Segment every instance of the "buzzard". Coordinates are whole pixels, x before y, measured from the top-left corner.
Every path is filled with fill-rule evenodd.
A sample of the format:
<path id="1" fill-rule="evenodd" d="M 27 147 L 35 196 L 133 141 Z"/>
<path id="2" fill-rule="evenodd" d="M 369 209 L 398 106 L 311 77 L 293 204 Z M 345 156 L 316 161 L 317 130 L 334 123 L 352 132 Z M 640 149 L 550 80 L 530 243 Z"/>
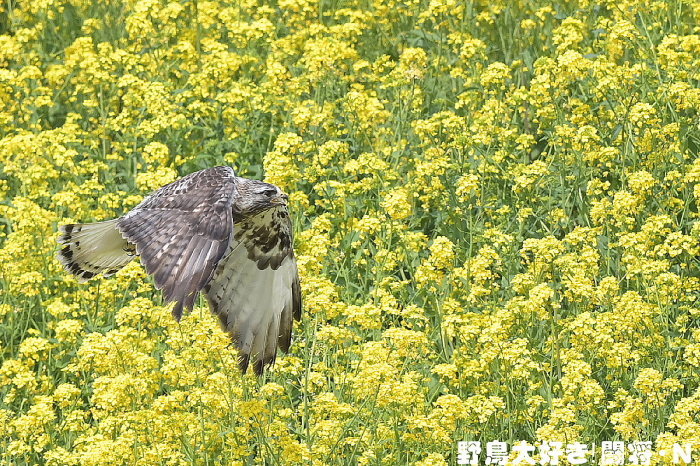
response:
<path id="1" fill-rule="evenodd" d="M 190 174 L 153 192 L 132 210 L 120 218 L 95 223 L 62 225 L 58 242 L 63 245 L 58 254 L 59 259 L 66 269 L 84 281 L 100 273 L 109 277 L 138 255 L 147 272 L 153 276 L 157 288 L 162 290 L 166 302 L 174 302 L 173 315 L 179 321 L 184 309 L 192 309 L 200 291 L 204 291 L 211 310 L 217 316 L 239 350 L 241 369 L 245 372 L 251 360 L 256 374 L 261 374 L 265 366 L 274 363 L 278 346 L 286 353 L 290 347 L 293 318 L 301 320 L 301 294 L 297 267 L 293 249 L 293 230 L 287 206 L 288 196 L 274 185 L 236 176 L 232 167 L 218 166 Z"/>

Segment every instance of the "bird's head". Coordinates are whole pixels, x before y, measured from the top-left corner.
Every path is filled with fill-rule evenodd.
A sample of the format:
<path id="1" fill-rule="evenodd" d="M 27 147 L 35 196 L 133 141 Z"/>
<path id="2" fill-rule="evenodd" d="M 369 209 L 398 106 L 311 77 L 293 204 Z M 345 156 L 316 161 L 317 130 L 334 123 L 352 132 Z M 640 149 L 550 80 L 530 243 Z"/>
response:
<path id="1" fill-rule="evenodd" d="M 286 206 L 288 201 L 288 195 L 275 185 L 256 180 L 254 180 L 238 177 L 238 197 L 234 203 L 235 215 L 242 217 L 247 217 L 278 206 Z"/>

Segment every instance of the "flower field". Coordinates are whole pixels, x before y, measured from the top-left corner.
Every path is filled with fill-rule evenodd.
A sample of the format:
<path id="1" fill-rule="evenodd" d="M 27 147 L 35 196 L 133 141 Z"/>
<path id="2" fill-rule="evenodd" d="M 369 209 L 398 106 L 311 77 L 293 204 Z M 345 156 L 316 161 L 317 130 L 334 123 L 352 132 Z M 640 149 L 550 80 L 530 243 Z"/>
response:
<path id="1" fill-rule="evenodd" d="M 0 459 L 7 465 L 167 465 L 190 464 L 440 465 L 460 463 L 458 441 L 599 444 L 604 441 L 653 441 L 651 464 L 674 464 L 660 452 L 676 443 L 692 445 L 694 463 L 700 459 L 700 4 L 696 0 L 643 1 L 437 0 L 181 0 L 6 0 L 0 7 Z M 291 351 L 261 378 L 239 372 L 235 353 L 204 300 L 178 324 L 137 261 L 112 277 L 81 284 L 63 270 L 56 257 L 57 224 L 120 217 L 153 190 L 190 172 L 224 163 L 243 176 L 264 179 L 289 192 L 304 301 L 303 321 L 295 327 Z"/>

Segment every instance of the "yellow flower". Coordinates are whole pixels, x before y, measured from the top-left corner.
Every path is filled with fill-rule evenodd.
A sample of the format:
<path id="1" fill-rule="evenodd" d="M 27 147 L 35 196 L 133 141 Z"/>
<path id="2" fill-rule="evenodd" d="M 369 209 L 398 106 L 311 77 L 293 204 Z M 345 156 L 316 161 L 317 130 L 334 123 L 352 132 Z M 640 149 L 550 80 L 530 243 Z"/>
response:
<path id="1" fill-rule="evenodd" d="M 479 179 L 477 175 L 473 174 L 467 174 L 460 177 L 457 182 L 457 187 L 456 192 L 458 199 L 462 202 L 467 202 L 473 196 L 478 194 L 479 190 Z"/>
<path id="2" fill-rule="evenodd" d="M 136 176 L 136 185 L 141 191 L 150 192 L 160 188 L 166 184 L 173 182 L 179 177 L 177 172 L 173 168 L 165 167 L 158 167 L 152 173 L 151 171 L 140 173 Z"/>
<path id="3" fill-rule="evenodd" d="M 406 188 L 400 187 L 402 188 L 395 188 L 387 194 L 381 204 L 392 219 L 399 220 L 406 219 L 412 215 L 412 205 L 409 192 Z"/>
<path id="4" fill-rule="evenodd" d="M 499 90 L 504 90 L 506 82 L 510 77 L 510 68 L 506 65 L 500 62 L 496 62 L 489 65 L 486 70 L 482 73 L 480 82 L 482 86 L 488 89 Z"/>

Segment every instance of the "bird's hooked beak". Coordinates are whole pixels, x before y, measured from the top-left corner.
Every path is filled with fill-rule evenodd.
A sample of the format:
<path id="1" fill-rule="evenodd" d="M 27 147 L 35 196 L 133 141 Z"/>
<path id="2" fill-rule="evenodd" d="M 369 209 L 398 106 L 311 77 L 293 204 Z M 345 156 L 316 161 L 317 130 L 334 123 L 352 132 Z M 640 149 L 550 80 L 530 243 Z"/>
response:
<path id="1" fill-rule="evenodd" d="M 280 192 L 281 193 L 274 197 L 269 201 L 273 204 L 278 205 L 282 205 L 286 206 L 288 202 L 289 197 L 286 193 Z"/>

